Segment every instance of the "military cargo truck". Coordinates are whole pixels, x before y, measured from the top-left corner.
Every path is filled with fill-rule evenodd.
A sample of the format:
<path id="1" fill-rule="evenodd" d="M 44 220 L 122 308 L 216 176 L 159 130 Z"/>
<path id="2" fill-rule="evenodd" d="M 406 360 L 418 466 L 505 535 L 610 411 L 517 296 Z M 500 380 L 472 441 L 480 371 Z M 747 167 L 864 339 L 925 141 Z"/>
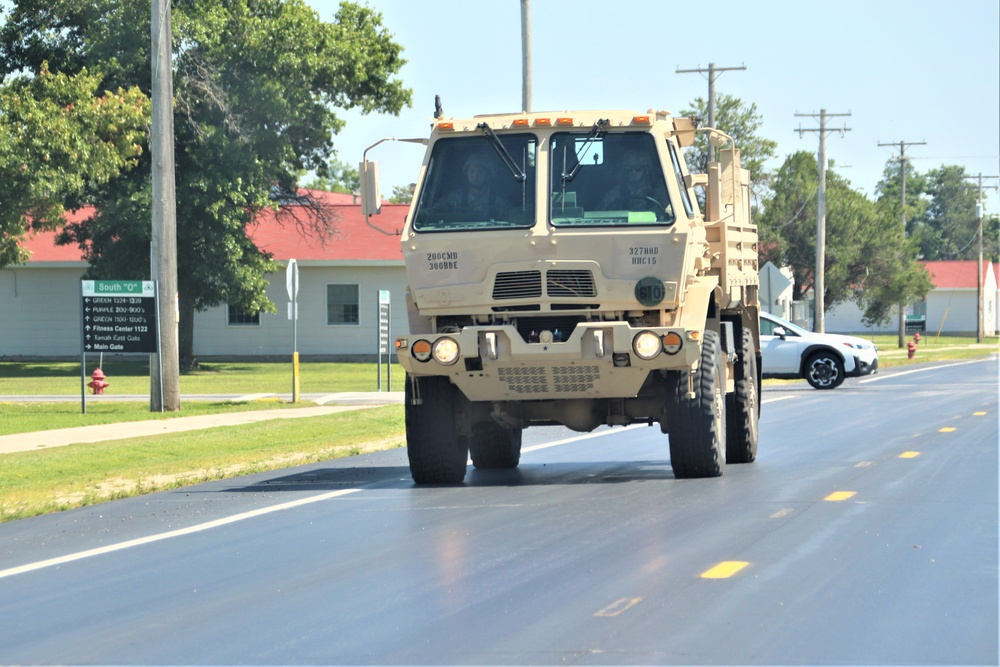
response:
<path id="1" fill-rule="evenodd" d="M 730 137 L 713 129 L 698 130 L 695 121 L 652 110 L 507 114 L 435 119 L 401 239 L 408 280 L 408 335 L 395 341 L 398 360 L 405 370 L 405 421 L 410 471 L 416 483 L 456 483 L 464 480 L 469 456 L 475 468 L 515 468 L 519 463 L 523 428 L 539 425 L 562 425 L 583 433 L 604 425 L 657 424 L 668 437 L 670 461 L 676 478 L 721 476 L 725 464 L 753 462 L 757 452 L 760 378 L 757 229 L 750 217 L 749 176 Z M 696 131 L 707 131 L 719 157 L 704 174 L 689 174 L 682 149 L 693 144 Z M 377 163 L 362 161 L 365 215 L 378 211 Z"/>

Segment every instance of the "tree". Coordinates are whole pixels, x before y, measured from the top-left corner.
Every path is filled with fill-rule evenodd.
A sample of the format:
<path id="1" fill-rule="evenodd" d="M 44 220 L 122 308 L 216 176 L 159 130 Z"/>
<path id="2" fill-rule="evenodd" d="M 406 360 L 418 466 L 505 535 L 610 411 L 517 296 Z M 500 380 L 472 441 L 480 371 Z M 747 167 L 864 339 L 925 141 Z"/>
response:
<path id="1" fill-rule="evenodd" d="M 926 190 L 929 200 L 923 214 L 913 223 L 911 232 L 918 235 L 922 258 L 929 260 L 975 260 L 978 256 L 978 222 L 976 214 L 978 195 L 978 185 L 972 181 L 961 166 L 943 166 L 938 169 L 932 169 L 926 176 Z M 996 244 L 988 235 L 984 235 L 984 256 L 995 254 Z"/>
<path id="2" fill-rule="evenodd" d="M 764 166 L 766 161 L 776 155 L 777 142 L 760 137 L 758 133 L 762 120 L 755 103 L 745 104 L 735 96 L 721 94 L 716 97 L 715 119 L 716 127 L 732 137 L 741 154 L 741 167 L 748 169 L 751 175 L 751 185 L 755 198 L 760 199 L 766 192 L 769 181 L 769 176 Z M 695 145 L 685 150 L 685 159 L 694 171 L 705 173 L 707 168 L 708 154 L 708 133 L 700 132 L 696 134 Z M 698 96 L 690 106 L 681 112 L 682 116 L 708 117 L 708 101 Z"/>
<path id="3" fill-rule="evenodd" d="M 74 76 L 51 72 L 44 61 L 35 77 L 17 76 L 6 81 L 0 88 L 0 202 L 0 268 L 26 261 L 28 257 L 19 244 L 29 230 L 55 229 L 63 224 L 66 208 L 76 208 L 89 191 L 137 164 L 142 151 L 149 114 L 148 99 L 136 88 L 97 92 L 101 77 L 84 70 Z"/>
<path id="4" fill-rule="evenodd" d="M 353 168 L 334 157 L 328 163 L 327 177 L 323 178 L 317 176 L 304 187 L 309 189 L 340 193 L 354 194 L 360 192 L 360 174 L 357 168 Z"/>
<path id="5" fill-rule="evenodd" d="M 405 61 L 377 11 L 343 1 L 332 23 L 323 22 L 302 0 L 177 0 L 173 3 L 178 272 L 181 366 L 193 366 L 193 318 L 195 310 L 227 303 L 248 312 L 275 310 L 265 294 L 266 274 L 275 269 L 271 256 L 252 242 L 252 220 L 264 207 L 279 209 L 279 220 L 321 240 L 329 238 L 336 223 L 334 210 L 297 193 L 297 175 L 312 172 L 327 179 L 334 137 L 344 127 L 335 110 L 359 108 L 364 112 L 398 113 L 411 99 L 411 92 L 394 78 Z M 135 28 L 149 24 L 149 3 L 141 0 L 91 0 L 85 3 L 17 0 L 7 22 L 0 31 L 0 73 L 38 72 L 44 60 L 70 75 L 87 68 L 104 73 L 103 87 L 138 86 L 148 97 L 151 74 L 148 31 Z M 79 243 L 90 264 L 89 277 L 149 278 L 150 167 L 146 150 L 138 167 L 90 193 L 98 214 L 64 230 L 62 241 Z"/>
<path id="6" fill-rule="evenodd" d="M 408 204 L 412 202 L 413 190 L 408 186 L 393 186 L 392 195 L 389 199 L 390 202 L 396 204 Z"/>
<path id="7" fill-rule="evenodd" d="M 848 181 L 834 172 L 827 171 L 826 249 L 824 268 L 824 304 L 827 309 L 853 299 L 865 310 L 866 324 L 887 319 L 895 298 L 925 295 L 930 286 L 923 268 L 916 262 L 915 245 L 903 238 L 901 223 L 892 208 L 883 203 L 878 205 L 850 187 Z M 818 191 L 818 166 L 814 155 L 803 150 L 788 157 L 776 173 L 772 184 L 773 194 L 764 202 L 763 211 L 756 216 L 761 237 L 761 260 L 791 268 L 794 278 L 793 298 L 800 300 L 815 283 L 816 245 L 816 198 Z"/>

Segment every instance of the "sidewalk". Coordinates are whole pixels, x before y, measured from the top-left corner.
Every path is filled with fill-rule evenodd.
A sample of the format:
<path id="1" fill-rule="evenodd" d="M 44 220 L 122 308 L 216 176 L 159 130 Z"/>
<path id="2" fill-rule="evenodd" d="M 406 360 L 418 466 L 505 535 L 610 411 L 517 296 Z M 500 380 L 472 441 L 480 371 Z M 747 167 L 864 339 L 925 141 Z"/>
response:
<path id="1" fill-rule="evenodd" d="M 301 396 L 302 400 L 322 404 L 315 406 L 289 409 L 242 412 L 106 424 L 15 434 L 0 436 L 0 454 L 34 450 L 74 444 L 89 443 L 213 428 L 249 424 L 272 419 L 288 419 L 321 416 L 340 412 L 403 402 L 403 392 L 353 392 L 349 393 Z M 14 402 L 79 401 L 79 397 L 61 396 L 2 396 L 0 400 Z M 185 400 L 251 400 L 264 396 L 202 396 L 182 396 L 182 406 Z M 115 396 L 115 400 L 148 400 L 148 395 L 131 397 Z M 111 397 L 88 397 L 88 405 Z"/>

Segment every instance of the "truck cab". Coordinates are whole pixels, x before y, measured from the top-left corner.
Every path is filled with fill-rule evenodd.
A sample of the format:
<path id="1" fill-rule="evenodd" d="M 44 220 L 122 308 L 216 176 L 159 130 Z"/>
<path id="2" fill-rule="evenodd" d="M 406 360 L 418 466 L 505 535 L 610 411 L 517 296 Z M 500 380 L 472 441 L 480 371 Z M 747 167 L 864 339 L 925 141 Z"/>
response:
<path id="1" fill-rule="evenodd" d="M 464 479 L 468 454 L 477 468 L 517 467 L 523 428 L 559 423 L 577 431 L 638 423 L 657 424 L 669 437 L 671 463 L 678 478 L 720 476 L 725 462 L 750 462 L 756 457 L 760 359 L 757 289 L 757 233 L 749 215 L 749 177 L 728 137 L 711 130 L 722 151 L 706 175 L 690 175 L 681 149 L 694 143 L 695 122 L 663 112 L 602 111 L 489 115 L 463 119 L 435 119 L 401 241 L 408 276 L 408 335 L 396 341 L 398 360 L 406 371 L 406 427 L 411 473 L 417 483 L 454 483 Z M 378 171 L 365 162 L 363 172 Z"/>

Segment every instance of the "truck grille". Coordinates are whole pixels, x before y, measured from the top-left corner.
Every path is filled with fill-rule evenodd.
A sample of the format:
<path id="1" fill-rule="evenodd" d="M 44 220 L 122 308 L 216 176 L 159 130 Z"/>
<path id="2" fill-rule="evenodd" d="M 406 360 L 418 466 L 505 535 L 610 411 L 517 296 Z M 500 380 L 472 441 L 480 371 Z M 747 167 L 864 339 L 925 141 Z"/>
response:
<path id="1" fill-rule="evenodd" d="M 553 269 L 546 272 L 545 287 L 546 294 L 551 297 L 581 297 L 592 298 L 596 296 L 596 288 L 592 272 L 588 270 L 571 270 Z M 497 273 L 494 281 L 493 296 L 494 300 L 511 299 L 537 298 L 542 296 L 542 282 L 541 271 L 534 270 Z"/>
<path id="2" fill-rule="evenodd" d="M 506 384 L 513 393 L 525 395 L 551 393 L 580 393 L 592 390 L 595 382 L 601 378 L 598 365 L 578 366 L 574 365 L 549 368 L 538 366 L 532 367 L 502 368 L 498 369 L 498 379 Z"/>
<path id="3" fill-rule="evenodd" d="M 588 270 L 553 270 L 546 271 L 546 293 L 552 297 L 596 297 L 596 289 L 592 272 Z"/>
<path id="4" fill-rule="evenodd" d="M 540 271 L 519 271 L 498 273 L 494 282 L 493 299 L 499 300 L 508 299 L 536 298 L 541 296 L 542 291 Z"/>

